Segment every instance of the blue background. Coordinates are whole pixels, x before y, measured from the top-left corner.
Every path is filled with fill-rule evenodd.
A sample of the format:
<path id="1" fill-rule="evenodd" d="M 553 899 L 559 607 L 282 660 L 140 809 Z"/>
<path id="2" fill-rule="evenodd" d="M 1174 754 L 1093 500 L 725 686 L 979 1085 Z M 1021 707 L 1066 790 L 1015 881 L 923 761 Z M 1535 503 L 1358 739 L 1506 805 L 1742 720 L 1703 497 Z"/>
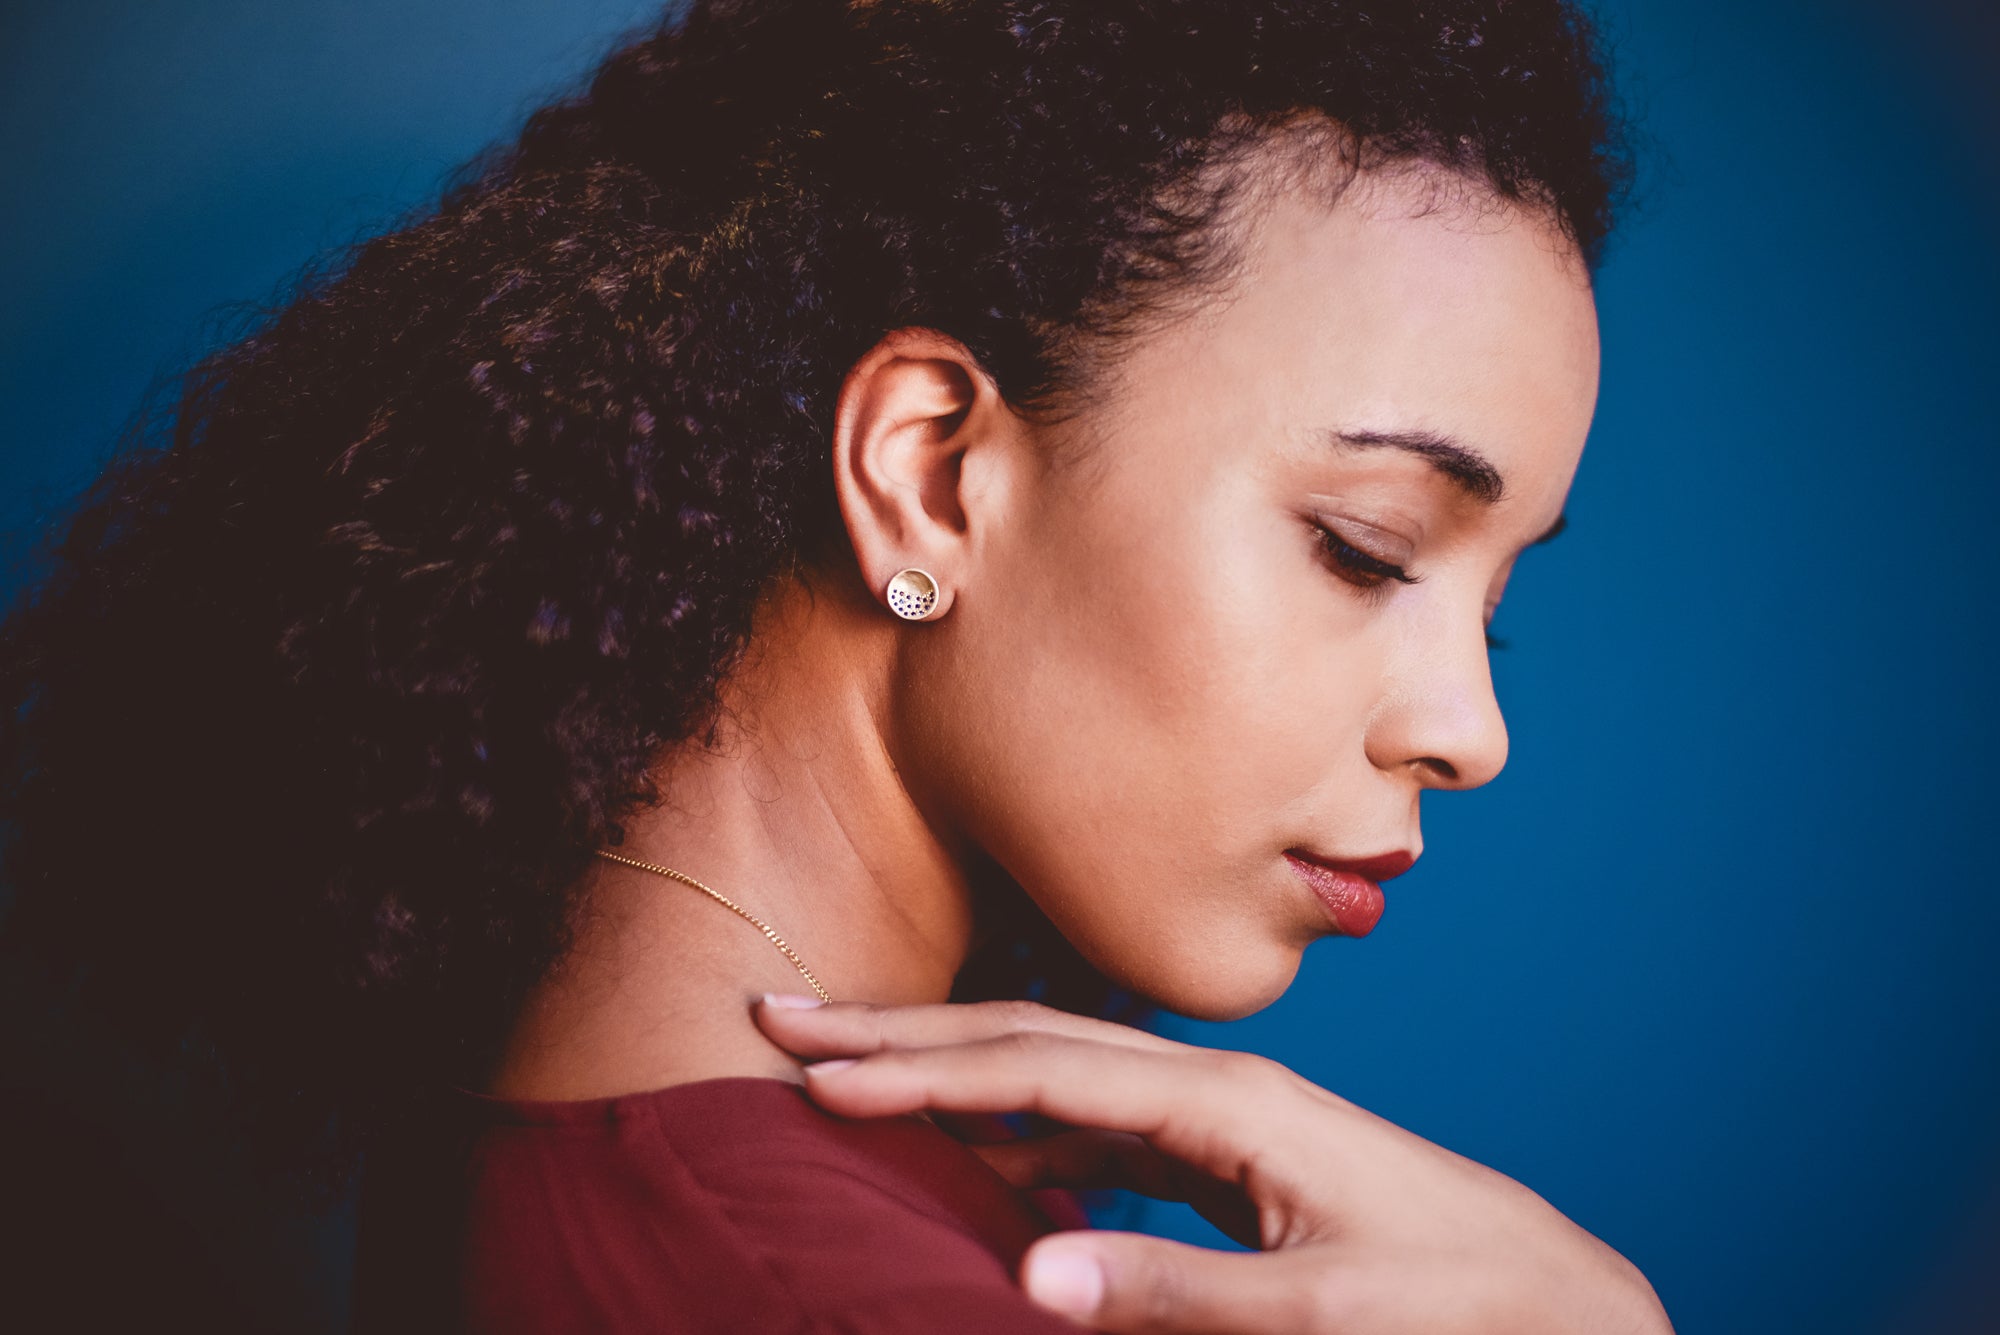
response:
<path id="1" fill-rule="evenodd" d="M 1427 804 L 1427 852 L 1367 941 L 1326 941 L 1281 1003 L 1234 1026 L 1163 1023 L 1176 1037 L 1261 1051 L 1400 1124 L 1524 1181 L 1643 1268 L 1683 1332 L 2000 1330 L 2000 991 L 1990 964 L 2000 907 L 1983 849 L 1992 831 L 1995 428 L 1997 101 L 1990 69 L 2000 32 L 1990 4 L 1605 0 L 1624 92 L 1649 140 L 1642 200 L 1601 277 L 1604 392 L 1563 540 L 1524 559 L 1498 622 L 1497 676 L 1514 743 L 1508 771 L 1488 789 Z M 364 0 L 302 7 L 196 0 L 157 6 L 73 0 L 5 14 L 0 55 L 0 558 L 19 558 L 27 529 L 83 483 L 150 382 L 199 353 L 229 322 L 219 303 L 270 298 L 300 263 L 425 201 L 443 173 L 583 72 L 652 6 L 611 0 Z M 347 1218 L 294 1219 L 254 1191 L 221 1147 L 139 1119 L 119 1130 L 205 1246 L 249 1277 L 251 1300 L 293 1330 L 342 1327 Z M 1219 1237 L 1182 1207 L 1124 1204 L 1104 1217 L 1211 1243 Z"/>

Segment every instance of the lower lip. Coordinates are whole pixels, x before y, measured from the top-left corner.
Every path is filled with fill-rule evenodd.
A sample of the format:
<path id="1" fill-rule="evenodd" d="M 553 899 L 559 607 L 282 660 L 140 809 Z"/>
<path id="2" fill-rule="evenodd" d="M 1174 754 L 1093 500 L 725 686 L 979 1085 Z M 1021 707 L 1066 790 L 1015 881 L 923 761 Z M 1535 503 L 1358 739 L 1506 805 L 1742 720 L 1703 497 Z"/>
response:
<path id="1" fill-rule="evenodd" d="M 1287 855 L 1288 862 L 1319 898 L 1338 932 L 1349 937 L 1364 937 L 1374 928 L 1384 911 L 1385 901 L 1382 889 L 1376 882 L 1350 872 L 1334 870 Z"/>

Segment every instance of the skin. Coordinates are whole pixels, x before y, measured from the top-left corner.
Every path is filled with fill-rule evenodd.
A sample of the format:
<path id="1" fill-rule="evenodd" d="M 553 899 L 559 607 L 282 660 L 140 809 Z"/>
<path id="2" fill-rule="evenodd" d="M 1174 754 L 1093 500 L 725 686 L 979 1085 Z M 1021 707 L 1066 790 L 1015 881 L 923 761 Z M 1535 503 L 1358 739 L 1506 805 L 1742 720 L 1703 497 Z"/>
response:
<path id="1" fill-rule="evenodd" d="M 836 998 L 876 1018 L 864 1032 L 808 1034 L 815 1013 L 756 1005 L 759 994 L 807 991 L 795 967 L 754 928 L 692 888 L 607 862 L 590 873 L 575 948 L 532 997 L 487 1088 L 509 1098 L 584 1099 L 733 1074 L 805 1081 L 799 1059 L 914 1045 L 945 1053 L 1011 1028 L 1046 1038 L 1056 1011 L 939 1006 L 977 939 L 985 878 L 1010 876 L 1103 974 L 1183 1015 L 1236 1019 L 1275 1001 L 1333 922 L 1284 854 L 1298 848 L 1339 860 L 1420 848 L 1423 791 L 1479 787 L 1503 767 L 1508 740 L 1491 679 L 1484 634 L 1518 557 L 1559 520 L 1594 410 L 1599 356 L 1594 304 L 1584 264 L 1546 215 L 1426 166 L 1366 172 L 1331 203 L 1291 187 L 1266 192 L 1234 222 L 1246 262 L 1223 290 L 1124 347 L 1077 420 L 1042 426 L 1014 412 L 967 349 L 933 330 L 895 330 L 852 366 L 835 405 L 832 466 L 849 546 L 769 590 L 743 664 L 726 684 L 719 744 L 662 757 L 664 805 L 633 822 L 626 852 L 695 875 L 773 925 Z M 1304 1178 L 1229 1202 L 1198 1186 L 1194 1196 L 1264 1246 L 1386 1238 L 1407 1292 L 1464 1299 L 1413 1327 L 1331 1306 L 1350 1329 L 1665 1329 L 1650 1290 L 1623 1259 L 1516 1185 L 1297 1080 L 1106 1024 L 1064 1039 L 1154 1055 L 1146 1068 L 1019 1044 L 879 1090 L 868 1070 L 916 1054 L 880 1053 L 830 1079 L 870 1108 L 1043 1107 L 1124 1147 L 1004 1168 L 1019 1180 L 1077 1180 L 1145 1160 L 1141 1184 L 1180 1192 L 1332 1134 L 1346 1148 L 1300 1157 Z M 1130 1265 L 1112 1289 L 1126 1316 L 1093 1308 L 1100 1329 L 1218 1329 L 1213 1303 L 1176 1325 L 1159 1294 L 1189 1295 L 1193 1270 Z M 1325 1267 L 1265 1272 L 1246 1330 L 1317 1329 Z M 1479 453 L 1498 481 L 1477 497 L 1420 452 L 1340 440 L 1367 435 L 1448 437 Z M 1513 1286 L 1471 1283 L 1482 1256 L 1581 1295 L 1572 1312 L 1538 1309 Z M 914 625 L 887 611 L 885 585 L 908 565 L 939 579 L 940 610 Z M 1384 580 L 1330 553 L 1321 527 L 1420 580 Z M 1172 1124 L 1185 1134 L 1135 1149 L 1134 1134 Z M 1060 1095 L 1071 1083 L 1105 1094 L 1103 1106 Z M 1408 1285 L 1427 1266 L 1466 1283 Z M 931 1028 L 885 1029 L 896 1015 L 924 1015 Z M 1365 1181 L 1346 1171 L 1391 1144 Z"/>

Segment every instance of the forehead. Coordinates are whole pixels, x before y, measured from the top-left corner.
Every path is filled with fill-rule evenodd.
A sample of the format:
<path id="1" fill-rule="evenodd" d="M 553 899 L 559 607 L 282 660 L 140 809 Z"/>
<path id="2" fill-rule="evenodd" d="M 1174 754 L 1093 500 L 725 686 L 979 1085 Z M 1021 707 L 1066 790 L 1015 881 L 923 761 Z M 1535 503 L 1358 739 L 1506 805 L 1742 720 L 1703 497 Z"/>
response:
<path id="1" fill-rule="evenodd" d="M 1140 350 L 1124 368 L 1125 391 L 1232 425 L 1288 438 L 1326 430 L 1425 431 L 1466 441 L 1499 466 L 1511 492 L 1566 485 L 1586 436 L 1597 390 L 1598 334 L 1588 272 L 1575 248 L 1541 209 L 1502 201 L 1485 188 L 1441 169 L 1419 165 L 1363 172 L 1332 200 L 1295 187 L 1260 197 L 1233 226 L 1242 266 L 1221 294 Z"/>

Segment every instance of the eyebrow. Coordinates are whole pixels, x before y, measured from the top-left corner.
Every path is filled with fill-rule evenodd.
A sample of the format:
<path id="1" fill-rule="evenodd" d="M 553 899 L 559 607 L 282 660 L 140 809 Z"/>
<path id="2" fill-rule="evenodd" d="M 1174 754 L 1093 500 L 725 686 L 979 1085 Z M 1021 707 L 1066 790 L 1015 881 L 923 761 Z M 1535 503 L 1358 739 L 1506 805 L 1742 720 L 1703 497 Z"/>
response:
<path id="1" fill-rule="evenodd" d="M 1462 492 L 1484 506 L 1497 504 L 1505 494 L 1505 481 L 1497 468 L 1473 448 L 1447 435 L 1430 431 L 1331 430 L 1321 433 L 1335 448 L 1393 448 L 1421 457 Z M 1566 512 L 1529 545 L 1550 542 L 1567 528 Z"/>
<path id="2" fill-rule="evenodd" d="M 1505 493 L 1504 480 L 1496 467 L 1472 448 L 1445 435 L 1428 431 L 1335 430 L 1323 433 L 1336 447 L 1368 448 L 1389 447 L 1420 456 L 1467 495 L 1484 506 L 1499 502 Z"/>

